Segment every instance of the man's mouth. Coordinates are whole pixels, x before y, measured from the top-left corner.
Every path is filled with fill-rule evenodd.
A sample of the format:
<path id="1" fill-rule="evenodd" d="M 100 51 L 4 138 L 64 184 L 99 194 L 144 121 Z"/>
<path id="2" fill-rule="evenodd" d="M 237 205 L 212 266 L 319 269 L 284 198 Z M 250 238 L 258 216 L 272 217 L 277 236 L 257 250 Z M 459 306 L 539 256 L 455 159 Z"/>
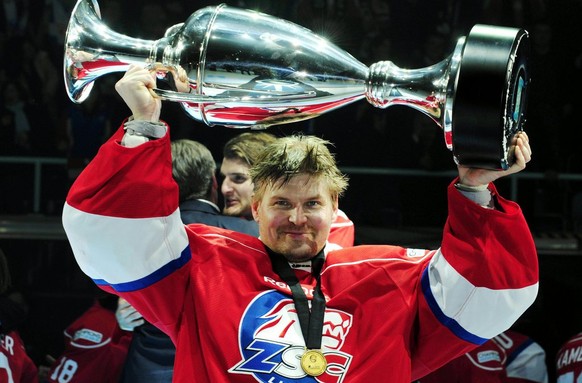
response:
<path id="1" fill-rule="evenodd" d="M 284 231 L 283 233 L 288 236 L 295 239 L 301 239 L 307 237 L 309 233 L 304 231 Z"/>

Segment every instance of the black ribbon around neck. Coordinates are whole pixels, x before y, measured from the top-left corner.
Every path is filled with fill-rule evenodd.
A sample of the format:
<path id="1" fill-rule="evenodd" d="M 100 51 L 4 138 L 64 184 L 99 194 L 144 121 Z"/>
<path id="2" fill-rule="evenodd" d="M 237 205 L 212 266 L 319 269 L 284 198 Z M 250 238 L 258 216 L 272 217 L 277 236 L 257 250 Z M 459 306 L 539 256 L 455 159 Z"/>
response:
<path id="1" fill-rule="evenodd" d="M 307 349 L 321 349 L 321 345 L 323 329 L 323 324 L 326 302 L 321 289 L 320 275 L 324 260 L 324 254 L 322 249 L 312 260 L 312 274 L 317 282 L 314 290 L 311 310 L 309 309 L 308 300 L 294 272 L 286 259 L 283 255 L 274 252 L 267 247 L 267 252 L 270 258 L 273 269 L 283 281 L 289 285 L 299 320 L 302 333 Z"/>

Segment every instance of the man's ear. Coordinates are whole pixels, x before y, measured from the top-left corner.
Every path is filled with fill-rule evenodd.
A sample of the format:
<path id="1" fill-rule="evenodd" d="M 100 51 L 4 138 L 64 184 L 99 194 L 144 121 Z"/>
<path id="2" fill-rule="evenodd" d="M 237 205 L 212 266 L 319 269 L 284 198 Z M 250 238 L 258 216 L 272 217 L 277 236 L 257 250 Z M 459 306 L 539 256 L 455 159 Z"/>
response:
<path id="1" fill-rule="evenodd" d="M 258 211 L 260 204 L 260 202 L 256 200 L 253 199 L 251 203 L 251 209 L 253 218 L 258 224 L 259 220 L 259 216 Z"/>

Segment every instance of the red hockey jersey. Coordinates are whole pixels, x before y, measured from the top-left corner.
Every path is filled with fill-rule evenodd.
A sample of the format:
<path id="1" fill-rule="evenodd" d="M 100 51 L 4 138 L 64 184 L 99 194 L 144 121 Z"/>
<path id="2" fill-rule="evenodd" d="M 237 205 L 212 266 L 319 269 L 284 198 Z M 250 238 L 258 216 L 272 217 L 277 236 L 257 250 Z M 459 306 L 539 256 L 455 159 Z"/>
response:
<path id="1" fill-rule="evenodd" d="M 512 330 L 508 330 L 473 350 L 441 367 L 436 371 L 421 379 L 419 383 L 496 383 L 548 383 L 548 375 L 545 360 L 545 352 L 541 346 L 528 337 Z"/>
<path id="2" fill-rule="evenodd" d="M 449 189 L 449 215 L 440 249 L 430 251 L 389 246 L 358 246 L 327 252 L 321 276 L 321 286 L 327 301 L 323 331 L 322 350 L 328 361 L 327 369 L 318 377 L 307 376 L 298 365 L 305 346 L 289 287 L 273 271 L 264 246 L 258 238 L 204 225 L 183 225 L 180 219 L 177 186 L 172 178 L 169 135 L 131 149 L 119 145 L 124 132 L 121 128 L 103 147 L 71 188 L 63 212 L 63 223 L 76 258 L 82 270 L 104 289 L 122 295 L 151 322 L 170 335 L 177 347 L 174 374 L 174 382 L 226 382 L 338 382 L 389 381 L 393 383 L 409 383 L 507 329 L 535 299 L 538 287 L 538 272 L 535 246 L 521 211 L 515 203 L 497 197 L 499 210 L 484 209 L 466 198 L 452 185 Z M 316 282 L 310 272 L 296 273 L 309 300 Z M 309 270 L 308 264 L 300 264 L 293 267 Z"/>
<path id="3" fill-rule="evenodd" d="M 582 381 L 582 332 L 570 338 L 566 343 L 564 343 L 558 352 L 556 358 L 556 374 L 558 383 L 577 383 Z"/>
<path id="4" fill-rule="evenodd" d="M 509 330 L 493 338 L 495 342 L 504 349 L 507 356 L 505 366 L 508 383 L 548 383 L 548 374 L 546 362 L 546 354 L 543 348 L 531 338 L 525 335 L 512 330 Z"/>
<path id="5" fill-rule="evenodd" d="M 117 383 L 126 357 L 132 333 L 119 328 L 114 312 L 103 307 L 97 301 L 65 330 L 65 349 L 63 353 L 50 368 L 48 382 L 63 383 L 84 383 L 88 382 Z"/>
<path id="6" fill-rule="evenodd" d="M 26 352 L 24 344 L 17 331 L 12 331 L 7 334 L 0 334 L 0 383 L 38 383 L 38 368 Z"/>
<path id="7" fill-rule="evenodd" d="M 455 359 L 428 375 L 420 379 L 419 383 L 506 383 L 506 373 L 505 369 L 506 357 L 505 350 L 492 340 L 490 340 L 471 351 Z"/>

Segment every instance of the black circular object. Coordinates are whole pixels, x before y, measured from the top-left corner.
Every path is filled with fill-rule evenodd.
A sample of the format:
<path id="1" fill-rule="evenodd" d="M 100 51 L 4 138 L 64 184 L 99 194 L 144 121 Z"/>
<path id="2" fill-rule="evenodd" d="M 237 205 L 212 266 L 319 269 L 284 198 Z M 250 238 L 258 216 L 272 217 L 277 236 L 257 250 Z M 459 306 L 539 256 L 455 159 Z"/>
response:
<path id="1" fill-rule="evenodd" d="M 480 25 L 475 25 L 467 37 L 463 50 L 458 76 L 453 107 L 453 122 L 452 126 L 453 152 L 455 160 L 458 164 L 470 167 L 501 170 L 507 169 L 513 162 L 513 151 L 511 147 L 515 134 L 523 129 L 526 118 L 526 104 L 530 78 L 528 65 L 529 47 L 529 34 L 521 29 Z"/>

